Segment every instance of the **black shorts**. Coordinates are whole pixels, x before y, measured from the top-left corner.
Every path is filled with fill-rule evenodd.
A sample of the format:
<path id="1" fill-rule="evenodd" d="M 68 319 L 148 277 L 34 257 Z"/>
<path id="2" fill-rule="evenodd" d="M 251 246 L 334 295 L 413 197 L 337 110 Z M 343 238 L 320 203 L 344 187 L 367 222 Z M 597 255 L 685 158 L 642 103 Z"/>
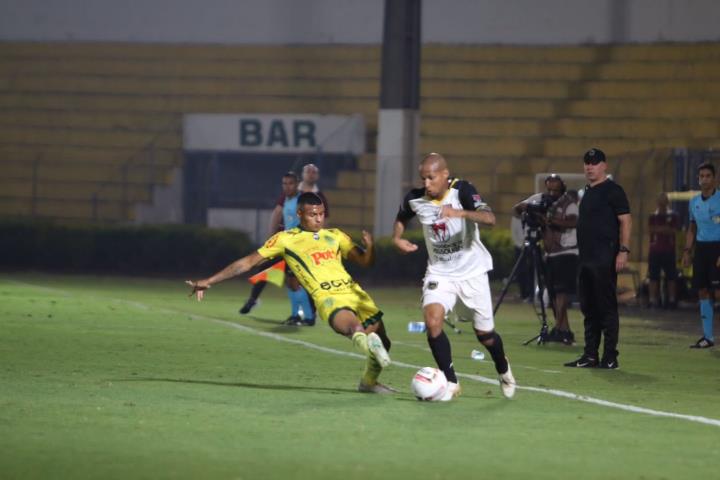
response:
<path id="1" fill-rule="evenodd" d="M 546 282 L 549 294 L 553 297 L 555 294 L 562 293 L 572 295 L 576 293 L 577 289 L 577 278 L 578 256 L 573 254 L 564 254 L 546 258 Z"/>
<path id="2" fill-rule="evenodd" d="M 716 263 L 720 253 L 720 242 L 696 242 L 695 247 L 695 253 L 693 261 L 693 275 L 692 284 L 694 289 L 720 289 L 720 268 L 718 268 Z"/>
<path id="3" fill-rule="evenodd" d="M 660 279 L 661 271 L 664 271 L 666 280 L 675 280 L 677 277 L 676 257 L 675 252 L 668 252 L 666 253 L 650 253 L 648 257 L 648 278 L 655 281 Z"/>

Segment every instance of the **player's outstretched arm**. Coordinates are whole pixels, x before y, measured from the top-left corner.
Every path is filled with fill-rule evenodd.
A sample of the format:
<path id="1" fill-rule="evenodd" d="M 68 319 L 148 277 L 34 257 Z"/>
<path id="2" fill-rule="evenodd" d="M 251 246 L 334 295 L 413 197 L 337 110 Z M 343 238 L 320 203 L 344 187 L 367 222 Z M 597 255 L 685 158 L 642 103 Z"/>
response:
<path id="1" fill-rule="evenodd" d="M 393 232 L 393 243 L 400 253 L 405 254 L 412 253 L 418 250 L 418 246 L 414 244 L 406 239 L 402 238 L 402 236 L 405 230 L 405 224 L 398 220 L 395 221 Z"/>
<path id="2" fill-rule="evenodd" d="M 204 296 L 204 291 L 208 289 L 212 285 L 246 272 L 266 259 L 256 251 L 230 264 L 222 270 L 205 279 L 195 281 L 187 280 L 185 283 L 191 286 L 192 290 L 190 296 L 196 295 L 198 301 L 202 300 Z"/>
<path id="3" fill-rule="evenodd" d="M 348 259 L 364 267 L 370 267 L 374 262 L 375 257 L 374 252 L 374 243 L 372 235 L 363 229 L 362 234 L 363 249 L 356 245 L 348 254 Z"/>

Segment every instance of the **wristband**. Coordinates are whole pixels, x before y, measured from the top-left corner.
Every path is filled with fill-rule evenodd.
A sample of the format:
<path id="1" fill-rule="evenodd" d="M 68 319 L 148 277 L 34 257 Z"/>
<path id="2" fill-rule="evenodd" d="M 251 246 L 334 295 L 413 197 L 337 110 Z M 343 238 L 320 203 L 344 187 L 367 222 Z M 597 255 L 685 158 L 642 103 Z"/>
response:
<path id="1" fill-rule="evenodd" d="M 626 246 L 625 245 L 621 245 L 619 249 L 619 252 L 630 253 L 630 249 Z"/>

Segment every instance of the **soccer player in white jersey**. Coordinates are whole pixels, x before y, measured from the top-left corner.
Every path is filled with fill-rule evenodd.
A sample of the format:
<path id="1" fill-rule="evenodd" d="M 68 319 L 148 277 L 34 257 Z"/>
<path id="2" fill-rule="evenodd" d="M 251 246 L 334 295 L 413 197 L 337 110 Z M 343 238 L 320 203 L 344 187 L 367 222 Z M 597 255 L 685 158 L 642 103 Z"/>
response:
<path id="1" fill-rule="evenodd" d="M 513 397 L 516 384 L 504 351 L 501 336 L 495 331 L 491 296 L 487 272 L 492 269 L 492 257 L 480 240 L 479 226 L 492 227 L 495 223 L 495 217 L 488 205 L 484 203 L 477 191 L 469 182 L 450 177 L 445 159 L 439 153 L 430 153 L 421 162 L 419 171 L 424 187 L 410 190 L 400 208 L 394 225 L 393 242 L 401 253 L 406 254 L 418 251 L 418 246 L 402 238 L 407 222 L 416 215 L 422 227 L 428 253 L 428 265 L 423 284 L 422 304 L 428 342 L 437 365 L 445 374 L 450 385 L 444 400 L 450 400 L 460 394 L 460 388 L 453 365 L 450 342 L 443 330 L 445 316 L 456 307 L 471 313 L 476 336 L 491 355 L 498 373 L 502 394 L 507 398 Z"/>

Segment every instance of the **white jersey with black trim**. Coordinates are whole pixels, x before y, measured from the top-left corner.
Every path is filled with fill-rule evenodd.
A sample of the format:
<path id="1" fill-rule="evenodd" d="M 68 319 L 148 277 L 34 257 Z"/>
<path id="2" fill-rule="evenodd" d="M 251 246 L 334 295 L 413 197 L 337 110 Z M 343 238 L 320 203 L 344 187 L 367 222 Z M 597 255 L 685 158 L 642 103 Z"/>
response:
<path id="1" fill-rule="evenodd" d="M 491 211 L 489 207 L 482 199 L 473 185 L 466 181 L 457 179 L 450 179 L 448 190 L 442 199 L 432 199 L 425 195 L 425 188 L 413 189 L 406 195 L 397 217 L 397 221 L 405 222 L 416 216 L 421 223 L 428 253 L 428 261 L 427 274 L 442 275 L 458 279 L 465 279 L 488 272 L 493 268 L 492 257 L 480 239 L 479 227 L 475 222 L 461 218 L 440 218 L 440 211 L 444 205 L 449 205 L 456 209 L 475 211 Z"/>

